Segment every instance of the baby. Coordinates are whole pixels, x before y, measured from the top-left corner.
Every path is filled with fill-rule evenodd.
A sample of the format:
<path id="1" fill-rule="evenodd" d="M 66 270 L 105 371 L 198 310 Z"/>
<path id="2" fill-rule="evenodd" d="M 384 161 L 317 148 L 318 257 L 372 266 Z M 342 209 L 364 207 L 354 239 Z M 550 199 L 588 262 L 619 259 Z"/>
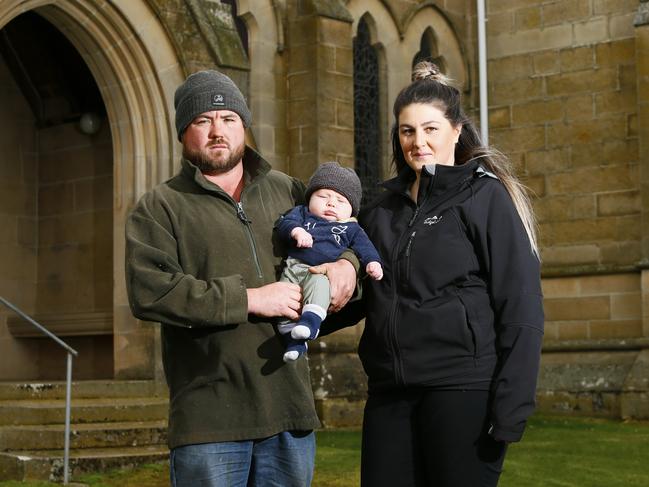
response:
<path id="1" fill-rule="evenodd" d="M 337 260 L 343 251 L 350 247 L 355 252 L 369 277 L 379 280 L 384 276 L 378 253 L 366 234 L 358 224 L 355 217 L 358 213 L 362 194 L 361 183 L 354 170 L 340 166 L 337 162 L 327 162 L 318 167 L 309 182 L 305 195 L 308 206 L 298 205 L 281 217 L 275 225 L 280 238 L 289 244 L 288 256 L 281 280 L 301 284 L 303 296 L 302 314 L 297 322 L 281 323 L 278 328 L 281 334 L 290 336 L 284 358 L 285 362 L 296 361 L 307 349 L 306 340 L 312 340 L 316 338 L 330 302 L 330 286 L 326 275 L 309 273 L 309 267 Z"/>

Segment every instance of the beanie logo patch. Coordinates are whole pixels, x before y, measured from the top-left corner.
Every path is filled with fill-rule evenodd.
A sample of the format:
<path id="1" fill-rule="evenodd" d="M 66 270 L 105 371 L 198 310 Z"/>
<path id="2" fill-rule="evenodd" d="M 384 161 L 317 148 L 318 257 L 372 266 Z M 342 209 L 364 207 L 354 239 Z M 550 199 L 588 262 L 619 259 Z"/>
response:
<path id="1" fill-rule="evenodd" d="M 222 94 L 214 94 L 212 98 L 212 106 L 225 106 L 224 97 Z"/>

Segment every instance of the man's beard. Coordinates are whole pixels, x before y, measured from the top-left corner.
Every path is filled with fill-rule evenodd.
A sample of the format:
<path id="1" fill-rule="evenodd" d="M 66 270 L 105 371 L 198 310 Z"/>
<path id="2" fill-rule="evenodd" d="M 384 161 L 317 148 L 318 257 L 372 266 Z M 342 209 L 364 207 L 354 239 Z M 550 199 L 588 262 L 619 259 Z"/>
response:
<path id="1" fill-rule="evenodd" d="M 241 161 L 245 151 L 245 144 L 242 143 L 239 147 L 231 151 L 229 157 L 219 156 L 211 154 L 204 150 L 191 151 L 183 147 L 183 156 L 198 168 L 203 174 L 214 175 L 225 173 L 234 168 Z"/>

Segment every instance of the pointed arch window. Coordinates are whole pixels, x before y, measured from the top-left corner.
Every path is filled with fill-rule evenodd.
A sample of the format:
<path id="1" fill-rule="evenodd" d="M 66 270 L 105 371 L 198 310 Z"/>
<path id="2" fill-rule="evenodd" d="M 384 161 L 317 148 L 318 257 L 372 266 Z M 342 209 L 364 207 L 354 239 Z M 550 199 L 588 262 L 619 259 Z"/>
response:
<path id="1" fill-rule="evenodd" d="M 415 55 L 412 62 L 412 67 L 414 67 L 418 62 L 428 60 L 426 61 L 431 61 L 437 65 L 443 73 L 446 73 L 446 61 L 444 56 L 439 55 L 437 38 L 432 28 L 428 27 L 422 35 L 420 43 L 420 50 Z"/>
<path id="2" fill-rule="evenodd" d="M 381 159 L 379 99 L 379 66 L 377 49 L 372 46 L 369 27 L 365 19 L 361 19 L 358 25 L 357 34 L 353 42 L 354 120 L 354 145 L 355 167 L 363 186 L 363 203 L 369 203 L 379 192 L 378 184 L 381 180 Z"/>

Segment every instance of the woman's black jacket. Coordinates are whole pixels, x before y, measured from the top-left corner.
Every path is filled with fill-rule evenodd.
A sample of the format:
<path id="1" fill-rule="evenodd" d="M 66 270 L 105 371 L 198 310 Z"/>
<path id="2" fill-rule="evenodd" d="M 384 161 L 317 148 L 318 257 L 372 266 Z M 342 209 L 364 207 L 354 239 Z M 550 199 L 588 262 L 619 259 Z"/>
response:
<path id="1" fill-rule="evenodd" d="M 360 214 L 360 222 L 377 248 L 384 264 L 384 278 L 380 281 L 364 280 L 363 299 L 326 320 L 321 331 L 322 335 L 367 318 L 358 353 L 368 377 L 369 392 L 418 387 L 484 390 L 492 390 L 492 435 L 499 440 L 517 441 L 521 438 L 528 416 L 533 412 L 544 322 L 539 263 L 509 193 L 498 179 L 474 160 L 460 166 L 428 165 L 422 171 L 417 205 L 407 193 L 415 174 L 408 168 L 384 184 L 387 191 Z"/>

